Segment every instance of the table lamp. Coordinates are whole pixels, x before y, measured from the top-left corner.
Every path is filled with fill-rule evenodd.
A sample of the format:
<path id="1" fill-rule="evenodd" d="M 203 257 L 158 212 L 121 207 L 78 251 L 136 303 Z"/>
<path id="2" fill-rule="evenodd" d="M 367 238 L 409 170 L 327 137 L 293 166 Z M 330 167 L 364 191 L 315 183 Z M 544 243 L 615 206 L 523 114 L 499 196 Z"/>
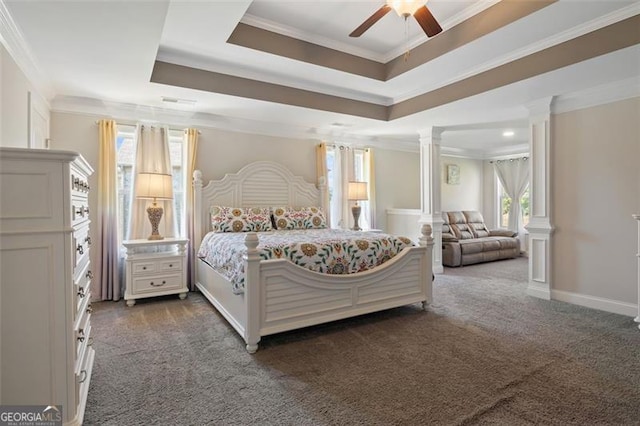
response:
<path id="1" fill-rule="evenodd" d="M 353 230 L 361 230 L 358 223 L 361 212 L 361 207 L 358 203 L 358 201 L 363 200 L 368 200 L 367 187 L 367 182 L 358 182 L 350 181 L 348 185 L 348 200 L 355 201 L 355 205 L 352 208 L 352 212 L 354 220 L 354 225 Z"/>
<path id="2" fill-rule="evenodd" d="M 151 240 L 161 240 L 165 238 L 158 233 L 158 226 L 163 214 L 163 208 L 157 205 L 157 199 L 168 200 L 173 199 L 173 188 L 172 177 L 170 174 L 150 173 L 138 173 L 136 177 L 136 198 L 143 199 L 153 199 L 153 205 L 147 208 L 148 217 L 152 227 L 152 232 L 148 239 Z"/>

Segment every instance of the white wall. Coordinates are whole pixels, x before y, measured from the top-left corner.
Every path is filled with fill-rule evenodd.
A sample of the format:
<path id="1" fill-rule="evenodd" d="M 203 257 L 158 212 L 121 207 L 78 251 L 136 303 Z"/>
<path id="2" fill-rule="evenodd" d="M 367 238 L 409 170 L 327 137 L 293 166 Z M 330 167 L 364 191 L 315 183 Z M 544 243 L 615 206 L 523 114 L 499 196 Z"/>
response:
<path id="1" fill-rule="evenodd" d="M 2 105 L 0 146 L 17 147 L 28 147 L 28 107 L 27 94 L 30 89 L 29 83 L 25 76 L 13 59 L 6 50 L 4 46 L 1 46 L 0 51 L 2 58 L 2 63 L 1 88 L 2 96 L 1 101 Z"/>
<path id="2" fill-rule="evenodd" d="M 552 255 L 553 264 L 552 281 L 553 289 L 581 296 L 600 298 L 615 303 L 637 304 L 637 222 L 630 216 L 640 210 L 640 97 L 599 106 L 552 116 L 552 222 L 557 227 L 553 238 Z"/>
<path id="3" fill-rule="evenodd" d="M 453 157 L 441 156 L 441 211 L 477 210 L 483 212 L 483 194 L 484 172 L 483 161 L 479 160 Z M 447 184 L 447 165 L 454 164 L 459 165 L 460 173 L 460 184 Z"/>

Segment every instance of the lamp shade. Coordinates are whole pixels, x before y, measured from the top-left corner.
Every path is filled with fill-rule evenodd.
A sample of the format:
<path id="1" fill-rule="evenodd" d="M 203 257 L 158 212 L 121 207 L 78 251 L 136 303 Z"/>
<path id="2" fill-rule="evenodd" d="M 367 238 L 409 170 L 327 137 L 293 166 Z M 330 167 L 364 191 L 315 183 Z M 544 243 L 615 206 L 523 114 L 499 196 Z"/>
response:
<path id="1" fill-rule="evenodd" d="M 367 182 L 354 182 L 350 181 L 348 187 L 348 200 L 368 200 Z"/>
<path id="2" fill-rule="evenodd" d="M 173 199 L 173 189 L 172 176 L 168 174 L 152 173 L 139 173 L 136 177 L 136 198 L 163 199 Z"/>
<path id="3" fill-rule="evenodd" d="M 393 9 L 394 9 L 399 16 L 404 16 L 413 15 L 416 11 L 428 2 L 425 0 L 387 0 L 386 4 Z"/>

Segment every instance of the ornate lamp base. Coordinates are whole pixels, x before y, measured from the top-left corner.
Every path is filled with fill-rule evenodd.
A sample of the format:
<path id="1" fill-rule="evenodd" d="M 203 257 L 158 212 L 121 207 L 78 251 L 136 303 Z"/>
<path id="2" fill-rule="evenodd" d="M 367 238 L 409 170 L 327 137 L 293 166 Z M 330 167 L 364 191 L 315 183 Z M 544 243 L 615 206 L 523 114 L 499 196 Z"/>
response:
<path id="1" fill-rule="evenodd" d="M 359 219 L 361 212 L 361 206 L 357 205 L 356 205 L 352 207 L 352 213 L 354 220 L 354 227 L 351 229 L 358 231 L 363 229 L 359 227 Z"/>
<path id="2" fill-rule="evenodd" d="M 147 208 L 148 217 L 152 227 L 152 232 L 148 239 L 149 240 L 161 240 L 165 238 L 159 234 L 158 227 L 163 214 L 163 208 L 158 206 L 154 202 L 154 205 Z"/>

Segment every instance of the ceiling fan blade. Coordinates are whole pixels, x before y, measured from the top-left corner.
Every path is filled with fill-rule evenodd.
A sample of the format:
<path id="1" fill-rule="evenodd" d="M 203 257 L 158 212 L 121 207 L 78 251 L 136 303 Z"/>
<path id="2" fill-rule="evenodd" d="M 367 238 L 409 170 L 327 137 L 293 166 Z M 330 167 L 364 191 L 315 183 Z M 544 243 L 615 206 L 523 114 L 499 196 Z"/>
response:
<path id="1" fill-rule="evenodd" d="M 416 11 L 413 15 L 428 37 L 432 37 L 443 31 L 442 28 L 427 7 L 423 6 Z"/>
<path id="2" fill-rule="evenodd" d="M 351 37 L 358 37 L 360 36 L 385 15 L 392 10 L 391 7 L 385 4 L 366 20 L 349 35 Z"/>

